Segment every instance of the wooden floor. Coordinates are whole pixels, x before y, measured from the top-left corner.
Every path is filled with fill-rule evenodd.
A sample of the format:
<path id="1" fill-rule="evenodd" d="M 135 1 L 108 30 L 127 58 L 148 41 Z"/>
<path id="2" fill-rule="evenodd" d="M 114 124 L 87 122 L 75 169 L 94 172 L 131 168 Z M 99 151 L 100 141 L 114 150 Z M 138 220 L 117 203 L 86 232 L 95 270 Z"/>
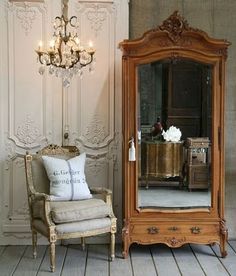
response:
<path id="1" fill-rule="evenodd" d="M 236 241 L 229 241 L 227 250 L 229 255 L 223 259 L 219 257 L 219 248 L 217 245 L 212 247 L 203 245 L 187 245 L 177 249 L 171 249 L 163 245 L 140 246 L 132 245 L 128 259 L 121 258 L 121 247 L 118 245 L 115 262 L 108 262 L 108 245 L 88 245 L 85 251 L 82 251 L 80 246 L 75 245 L 65 246 L 56 246 L 56 272 L 52 274 L 49 270 L 49 258 L 47 246 L 38 246 L 38 257 L 34 260 L 32 257 L 32 246 L 0 246 L 0 276 L 6 276 L 10 275 L 19 276 L 48 275 L 79 276 L 104 276 L 108 275 L 117 276 L 151 276 L 155 275 L 174 276 L 182 275 L 191 276 L 199 276 L 203 275 L 212 276 L 236 275 Z"/>

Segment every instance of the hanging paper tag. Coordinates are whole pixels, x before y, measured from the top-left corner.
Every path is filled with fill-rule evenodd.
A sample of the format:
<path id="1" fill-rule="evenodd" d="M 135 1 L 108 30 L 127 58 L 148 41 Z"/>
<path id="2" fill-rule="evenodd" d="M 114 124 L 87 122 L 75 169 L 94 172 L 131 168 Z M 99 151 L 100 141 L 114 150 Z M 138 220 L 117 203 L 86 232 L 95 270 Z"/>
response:
<path id="1" fill-rule="evenodd" d="M 134 138 L 133 138 L 128 142 L 130 143 L 129 154 L 129 161 L 136 161 L 135 147 L 134 144 Z"/>

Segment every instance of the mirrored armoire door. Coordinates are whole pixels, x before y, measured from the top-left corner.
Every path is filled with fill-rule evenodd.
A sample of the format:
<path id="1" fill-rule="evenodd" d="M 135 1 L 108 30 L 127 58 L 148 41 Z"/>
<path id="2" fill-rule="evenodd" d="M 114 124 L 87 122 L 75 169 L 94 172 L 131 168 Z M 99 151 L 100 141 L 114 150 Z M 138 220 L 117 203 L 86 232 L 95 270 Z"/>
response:
<path id="1" fill-rule="evenodd" d="M 171 247 L 178 247 L 186 243 L 219 244 L 222 256 L 226 256 L 225 246 L 227 238 L 227 230 L 224 218 L 224 151 L 223 153 L 225 62 L 229 45 L 228 41 L 211 38 L 204 32 L 190 27 L 184 18 L 175 12 L 158 27 L 145 33 L 140 39 L 123 41 L 119 44 L 123 52 L 123 130 L 124 214 L 123 239 L 124 246 L 123 255 L 127 256 L 130 244 L 135 242 L 141 244 L 164 243 Z"/>

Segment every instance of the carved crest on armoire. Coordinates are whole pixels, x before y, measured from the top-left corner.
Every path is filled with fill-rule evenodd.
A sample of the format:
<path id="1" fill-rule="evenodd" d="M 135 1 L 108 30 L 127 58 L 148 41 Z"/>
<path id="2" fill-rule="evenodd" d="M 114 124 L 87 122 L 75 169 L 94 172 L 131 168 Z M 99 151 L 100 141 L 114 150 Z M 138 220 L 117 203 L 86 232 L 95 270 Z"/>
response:
<path id="1" fill-rule="evenodd" d="M 187 243 L 195 243 L 208 244 L 218 243 L 223 257 L 227 255 L 226 249 L 227 233 L 224 216 L 224 106 L 225 84 L 225 65 L 229 43 L 225 40 L 212 38 L 207 35 L 204 31 L 190 27 L 188 23 L 178 12 L 174 12 L 171 16 L 164 21 L 161 26 L 145 32 L 141 38 L 121 41 L 120 46 L 123 53 L 123 148 L 123 214 L 124 218 L 123 233 L 123 254 L 125 258 L 128 254 L 129 247 L 132 243 L 145 244 L 163 243 L 171 247 L 179 247 Z M 130 159 L 129 151 L 135 150 L 130 146 L 133 140 L 136 151 L 135 157 Z M 157 136 L 153 130 L 158 122 L 162 126 Z M 181 138 L 174 137 L 173 131 L 181 133 Z"/>

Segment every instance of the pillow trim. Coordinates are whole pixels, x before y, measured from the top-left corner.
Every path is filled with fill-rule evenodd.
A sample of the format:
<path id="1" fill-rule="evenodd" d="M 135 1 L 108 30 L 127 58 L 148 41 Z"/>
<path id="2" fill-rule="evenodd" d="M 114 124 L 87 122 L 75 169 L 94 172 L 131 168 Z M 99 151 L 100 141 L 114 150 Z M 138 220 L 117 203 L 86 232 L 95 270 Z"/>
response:
<path id="1" fill-rule="evenodd" d="M 65 160 L 67 164 L 69 169 L 69 173 L 71 188 L 71 195 L 70 200 L 74 200 L 74 182 L 75 182 L 72 175 L 72 170 L 70 162 L 67 160 Z"/>

